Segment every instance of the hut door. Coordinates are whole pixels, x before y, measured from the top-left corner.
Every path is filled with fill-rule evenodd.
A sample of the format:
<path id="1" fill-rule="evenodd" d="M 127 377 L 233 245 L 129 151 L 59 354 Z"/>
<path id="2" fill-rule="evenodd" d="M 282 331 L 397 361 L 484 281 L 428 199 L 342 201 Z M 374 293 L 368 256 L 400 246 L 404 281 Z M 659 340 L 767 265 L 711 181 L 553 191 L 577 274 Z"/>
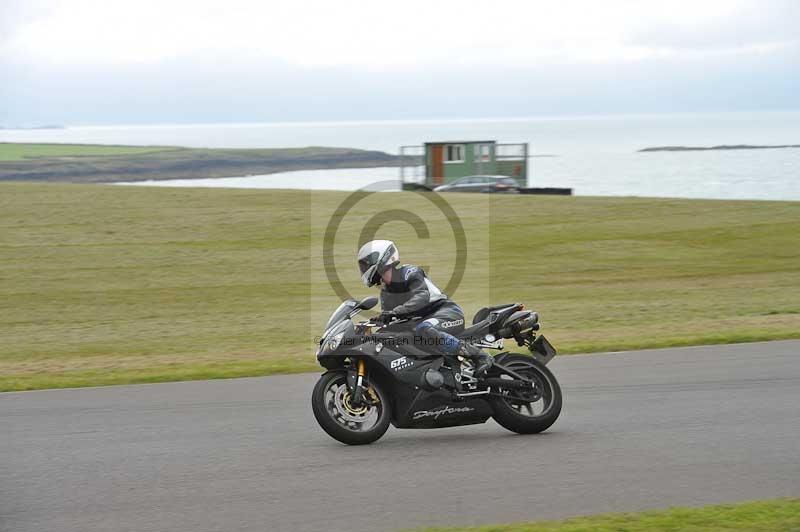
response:
<path id="1" fill-rule="evenodd" d="M 491 146 L 488 144 L 478 144 L 473 147 L 474 151 L 474 158 L 475 166 L 477 170 L 476 174 L 485 174 L 489 173 L 491 174 L 496 173 L 491 170 Z"/>
<path id="2" fill-rule="evenodd" d="M 433 185 L 436 186 L 440 185 L 444 183 L 444 147 L 441 145 L 436 145 L 432 147 L 432 163 L 431 168 Z"/>

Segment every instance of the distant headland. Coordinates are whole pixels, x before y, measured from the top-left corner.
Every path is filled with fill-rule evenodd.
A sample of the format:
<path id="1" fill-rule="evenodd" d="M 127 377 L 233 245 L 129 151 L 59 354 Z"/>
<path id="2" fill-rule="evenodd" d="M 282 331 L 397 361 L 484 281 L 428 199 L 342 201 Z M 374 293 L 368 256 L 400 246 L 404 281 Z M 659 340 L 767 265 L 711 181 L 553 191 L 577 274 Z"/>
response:
<path id="1" fill-rule="evenodd" d="M 10 143 L 0 142 L 0 181 L 51 181 L 79 183 L 211 178 L 257 175 L 291 171 L 345 168 L 366 168 L 400 166 L 401 157 L 380 151 L 330 147 L 281 148 L 273 149 L 213 149 L 160 146 L 132 146 L 110 145 Z"/>
<path id="2" fill-rule="evenodd" d="M 66 129 L 66 126 L 55 124 L 44 124 L 46 125 L 28 126 L 30 127 L 20 126 L 6 126 L 0 125 L 0 130 L 36 130 L 57 129 L 59 130 Z"/>
<path id="3" fill-rule="evenodd" d="M 722 145 L 706 147 L 676 146 L 670 146 L 648 147 L 637 151 L 639 152 L 651 152 L 674 151 L 701 151 L 724 150 L 736 150 L 761 149 L 800 148 L 800 144 L 793 145 Z"/>

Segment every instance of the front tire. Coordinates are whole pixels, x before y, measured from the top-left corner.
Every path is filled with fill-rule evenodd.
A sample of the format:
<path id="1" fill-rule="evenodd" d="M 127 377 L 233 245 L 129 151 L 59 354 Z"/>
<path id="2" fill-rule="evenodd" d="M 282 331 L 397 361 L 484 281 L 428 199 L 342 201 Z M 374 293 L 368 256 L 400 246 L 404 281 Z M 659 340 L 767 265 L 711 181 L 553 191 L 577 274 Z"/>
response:
<path id="1" fill-rule="evenodd" d="M 324 373 L 315 385 L 312 395 L 312 410 L 317 421 L 326 433 L 338 441 L 350 445 L 360 445 L 372 443 L 380 438 L 389 427 L 391 416 L 391 409 L 388 397 L 377 383 L 371 382 L 369 387 L 365 392 L 375 404 L 356 408 L 349 403 L 350 392 L 347 388 L 347 372 L 338 370 Z"/>
<path id="2" fill-rule="evenodd" d="M 528 434 L 539 433 L 547 429 L 558 419 L 562 406 L 562 396 L 559 384 L 548 368 L 530 356 L 518 354 L 511 354 L 504 357 L 502 361 L 503 365 L 534 381 L 535 385 L 533 392 L 526 392 L 508 391 L 504 392 L 505 397 L 490 396 L 489 399 L 493 409 L 493 417 L 500 425 L 509 430 L 521 434 Z"/>

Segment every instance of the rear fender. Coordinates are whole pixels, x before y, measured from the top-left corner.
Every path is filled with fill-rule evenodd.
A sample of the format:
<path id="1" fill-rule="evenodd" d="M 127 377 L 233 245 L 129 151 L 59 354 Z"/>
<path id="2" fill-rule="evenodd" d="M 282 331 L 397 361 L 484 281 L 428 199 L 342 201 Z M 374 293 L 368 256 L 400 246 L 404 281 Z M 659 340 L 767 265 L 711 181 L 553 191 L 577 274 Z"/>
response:
<path id="1" fill-rule="evenodd" d="M 514 353 L 506 351 L 499 354 L 494 357 L 494 359 L 495 363 L 503 365 L 505 359 L 510 355 L 516 355 L 531 356 L 528 354 L 518 353 Z"/>
<path id="2" fill-rule="evenodd" d="M 503 365 L 505 360 L 508 356 L 515 355 L 527 357 L 532 359 L 536 361 L 545 366 L 552 360 L 553 356 L 556 356 L 554 351 L 551 356 L 544 356 L 535 350 L 531 352 L 524 353 L 504 352 L 499 354 L 494 357 L 494 359 L 497 364 Z M 543 336 L 539 336 L 539 338 L 543 338 Z"/>

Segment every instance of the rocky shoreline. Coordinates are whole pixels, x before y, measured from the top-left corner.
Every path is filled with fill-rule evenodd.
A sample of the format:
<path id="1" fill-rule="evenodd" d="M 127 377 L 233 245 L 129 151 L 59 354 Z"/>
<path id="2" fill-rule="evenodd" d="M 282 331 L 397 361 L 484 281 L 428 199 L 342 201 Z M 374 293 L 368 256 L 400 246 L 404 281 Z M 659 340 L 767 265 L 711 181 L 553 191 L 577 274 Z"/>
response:
<path id="1" fill-rule="evenodd" d="M 722 145 L 706 147 L 676 146 L 670 146 L 648 147 L 637 151 L 640 152 L 662 152 L 666 151 L 670 152 L 681 151 L 703 151 L 726 150 L 739 150 L 762 149 L 800 148 L 800 144 L 793 145 Z"/>

